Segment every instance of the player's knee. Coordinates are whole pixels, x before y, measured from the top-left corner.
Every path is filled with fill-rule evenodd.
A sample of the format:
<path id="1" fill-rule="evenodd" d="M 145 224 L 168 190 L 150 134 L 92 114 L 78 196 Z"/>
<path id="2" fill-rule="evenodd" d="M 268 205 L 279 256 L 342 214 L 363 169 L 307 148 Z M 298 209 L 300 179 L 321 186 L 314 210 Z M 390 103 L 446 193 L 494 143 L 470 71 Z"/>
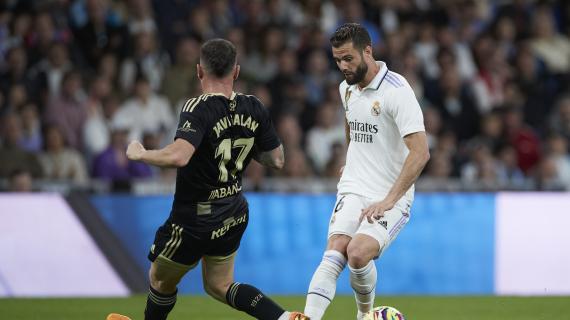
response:
<path id="1" fill-rule="evenodd" d="M 346 258 L 347 254 L 347 247 L 351 239 L 349 236 L 343 235 L 332 235 L 328 241 L 327 250 L 333 250 L 342 253 Z"/>
<path id="2" fill-rule="evenodd" d="M 374 257 L 376 253 L 370 252 L 367 248 L 363 246 L 359 246 L 358 243 L 352 242 L 347 246 L 348 263 L 350 267 L 358 269 L 365 267 Z"/>
<path id="3" fill-rule="evenodd" d="M 177 287 L 178 281 L 171 280 L 167 279 L 162 279 L 152 272 L 150 272 L 149 276 L 150 286 L 157 291 L 163 294 L 170 294 L 176 291 Z"/>
<path id="4" fill-rule="evenodd" d="M 150 286 L 154 289 L 160 293 L 165 294 L 170 294 L 176 291 L 177 289 L 177 283 L 167 281 L 163 281 L 154 279 L 154 281 L 151 277 Z"/>
<path id="5" fill-rule="evenodd" d="M 204 289 L 206 293 L 215 299 L 219 300 L 220 301 L 225 301 L 225 299 L 226 293 L 231 284 L 232 283 L 219 282 L 221 283 L 212 283 L 204 282 Z"/>

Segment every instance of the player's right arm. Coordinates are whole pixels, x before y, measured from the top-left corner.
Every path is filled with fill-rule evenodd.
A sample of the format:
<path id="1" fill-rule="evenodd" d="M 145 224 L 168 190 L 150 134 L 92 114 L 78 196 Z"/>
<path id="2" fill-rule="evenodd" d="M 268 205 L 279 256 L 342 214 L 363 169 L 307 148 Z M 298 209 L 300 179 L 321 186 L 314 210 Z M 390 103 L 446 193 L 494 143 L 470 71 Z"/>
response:
<path id="1" fill-rule="evenodd" d="M 256 98 L 252 96 L 254 98 L 253 102 L 260 111 L 260 127 L 256 134 L 255 142 L 256 146 L 256 152 L 253 157 L 256 161 L 265 166 L 276 169 L 282 169 L 285 163 L 284 150 L 276 131 L 267 108 Z"/>
<path id="2" fill-rule="evenodd" d="M 144 162 L 148 164 L 163 167 L 183 167 L 187 165 L 195 151 L 195 147 L 187 141 L 182 139 L 177 139 L 176 141 L 159 150 L 146 150 L 142 144 L 138 141 L 132 141 L 127 148 L 127 157 L 131 160 Z"/>
<path id="3" fill-rule="evenodd" d="M 206 129 L 208 120 L 207 108 L 202 107 L 205 102 L 198 100 L 197 104 L 191 108 L 185 108 L 198 98 L 194 98 L 187 101 L 181 112 L 178 127 L 175 136 L 175 141 L 163 148 L 158 150 L 146 150 L 139 141 L 132 141 L 127 148 L 127 157 L 132 160 L 145 162 L 145 163 L 161 167 L 183 167 L 188 164 L 196 149 L 200 144 L 204 136 Z"/>
<path id="4" fill-rule="evenodd" d="M 279 170 L 283 168 L 285 162 L 284 155 L 284 151 L 281 143 L 278 147 L 272 150 L 264 152 L 259 152 L 254 155 L 254 159 L 261 164 L 268 167 Z"/>

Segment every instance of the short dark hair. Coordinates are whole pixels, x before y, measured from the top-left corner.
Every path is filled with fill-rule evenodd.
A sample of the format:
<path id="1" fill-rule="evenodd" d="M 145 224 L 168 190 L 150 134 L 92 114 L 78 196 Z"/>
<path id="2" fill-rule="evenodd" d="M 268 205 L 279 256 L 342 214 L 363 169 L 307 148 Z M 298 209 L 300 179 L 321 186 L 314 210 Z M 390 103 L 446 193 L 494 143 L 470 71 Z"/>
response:
<path id="1" fill-rule="evenodd" d="M 333 47 L 337 48 L 348 42 L 352 42 L 354 47 L 359 50 L 363 50 L 367 46 L 371 46 L 372 44 L 370 36 L 368 32 L 361 24 L 357 23 L 345 23 L 336 29 L 336 30 L 330 39 L 330 42 Z"/>
<path id="2" fill-rule="evenodd" d="M 232 70 L 236 62 L 236 55 L 237 55 L 235 46 L 229 41 L 222 39 L 213 39 L 204 43 L 201 48 L 200 55 L 201 64 L 205 68 L 206 72 L 220 78 L 229 74 Z"/>

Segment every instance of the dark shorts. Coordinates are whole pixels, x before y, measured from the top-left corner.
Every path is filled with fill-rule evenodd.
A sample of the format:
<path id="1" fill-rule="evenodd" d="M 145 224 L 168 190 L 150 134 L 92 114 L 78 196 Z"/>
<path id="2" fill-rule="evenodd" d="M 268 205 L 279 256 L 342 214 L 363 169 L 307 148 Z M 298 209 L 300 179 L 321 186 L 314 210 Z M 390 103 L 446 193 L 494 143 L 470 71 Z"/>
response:
<path id="1" fill-rule="evenodd" d="M 154 242 L 148 256 L 149 260 L 153 262 L 160 256 L 178 264 L 190 267 L 194 267 L 200 260 L 203 256 L 218 257 L 226 257 L 236 252 L 239 247 L 241 239 L 247 227 L 249 216 L 248 210 L 246 206 L 223 220 L 223 222 L 215 224 L 207 230 L 197 230 L 192 227 L 176 221 L 172 216 L 157 230 Z"/>

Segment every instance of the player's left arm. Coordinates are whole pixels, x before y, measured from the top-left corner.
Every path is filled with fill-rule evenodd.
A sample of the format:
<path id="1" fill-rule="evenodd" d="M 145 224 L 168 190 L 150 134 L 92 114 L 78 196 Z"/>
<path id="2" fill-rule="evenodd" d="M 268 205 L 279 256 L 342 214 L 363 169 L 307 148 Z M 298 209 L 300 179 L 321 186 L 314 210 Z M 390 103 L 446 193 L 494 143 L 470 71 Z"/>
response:
<path id="1" fill-rule="evenodd" d="M 132 141 L 129 145 L 126 152 L 127 156 L 130 160 L 139 161 L 152 165 L 162 167 L 183 167 L 187 165 L 195 151 L 195 147 L 189 142 L 183 139 L 176 139 L 174 142 L 159 150 L 148 150 L 138 141 Z"/>
<path id="2" fill-rule="evenodd" d="M 428 161 L 430 157 L 429 151 L 422 113 L 420 106 L 411 87 L 407 85 L 394 90 L 388 98 L 389 102 L 386 106 L 386 112 L 392 116 L 409 151 L 398 177 L 390 190 L 384 199 L 371 205 L 367 208 L 363 209 L 360 221 L 366 217 L 369 222 L 372 222 L 373 218 L 378 219 L 383 216 L 385 211 L 391 210 L 400 199 L 415 182 Z"/>
<path id="3" fill-rule="evenodd" d="M 362 211 L 361 220 L 366 217 L 371 224 L 373 218 L 378 219 L 383 216 L 385 211 L 392 209 L 399 199 L 402 198 L 407 191 L 415 182 L 421 173 L 430 158 L 429 149 L 425 132 L 422 131 L 409 134 L 404 137 L 404 141 L 410 152 L 406 158 L 399 176 L 390 190 L 387 196 L 381 201 L 373 204 Z"/>

